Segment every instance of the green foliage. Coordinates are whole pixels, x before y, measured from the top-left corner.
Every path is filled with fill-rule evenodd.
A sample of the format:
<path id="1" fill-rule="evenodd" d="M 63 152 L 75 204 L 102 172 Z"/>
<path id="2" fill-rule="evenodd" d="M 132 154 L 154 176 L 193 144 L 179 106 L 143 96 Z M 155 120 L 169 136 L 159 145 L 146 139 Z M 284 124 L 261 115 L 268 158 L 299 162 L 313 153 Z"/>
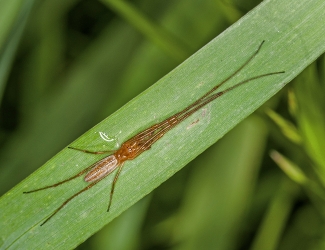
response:
<path id="1" fill-rule="evenodd" d="M 308 78 L 298 78 L 289 107 L 292 117 L 283 105 L 272 111 L 278 100 L 283 103 L 280 95 L 271 102 L 265 103 L 325 51 L 325 27 L 320 20 L 324 19 L 324 2 L 320 0 L 304 2 L 275 0 L 265 1 L 217 37 L 233 21 L 246 11 L 244 6 L 216 1 L 129 1 L 103 0 L 99 2 L 83 0 L 39 1 L 30 12 L 31 3 L 27 7 L 20 1 L 12 1 L 12 6 L 2 0 L 0 5 L 13 11 L 5 17 L 8 25 L 29 16 L 26 28 L 23 22 L 17 29 L 25 35 L 9 36 L 16 26 L 0 25 L 0 46 L 9 56 L 1 53 L 0 64 L 0 84 L 7 84 L 1 108 L 1 116 L 0 187 L 3 194 L 0 200 L 1 227 L 0 247 L 6 249 L 68 249 L 75 248 L 98 231 L 103 229 L 84 243 L 84 249 L 155 249 L 165 247 L 176 249 L 260 249 L 261 245 L 273 249 L 322 249 L 323 236 L 324 200 L 324 119 L 324 60 L 307 72 Z M 71 176 L 102 157 L 67 149 L 67 145 L 92 150 L 109 150 L 145 128 L 183 109 L 233 72 L 254 52 L 264 39 L 265 43 L 259 55 L 225 87 L 232 86 L 242 80 L 260 74 L 284 70 L 285 74 L 271 76 L 251 82 L 232 91 L 211 103 L 169 132 L 149 150 L 134 160 L 126 162 L 117 185 L 110 213 L 106 212 L 113 175 L 106 178 L 98 184 L 69 203 L 43 227 L 38 226 L 69 197 L 86 186 L 81 177 L 58 187 L 30 194 L 22 192 L 55 183 Z M 275 148 L 283 154 L 272 158 L 281 166 L 287 163 L 285 172 L 298 184 L 293 182 L 275 167 L 267 155 L 269 150 Z M 268 107 L 268 114 L 275 123 L 259 113 L 252 115 L 234 129 L 236 125 L 264 104 Z M 114 140 L 107 142 L 100 135 L 100 131 Z M 155 189 L 157 190 L 128 210 L 135 203 Z M 293 210 L 297 202 L 302 200 L 304 205 Z M 268 143 L 269 130 L 273 136 Z M 6 47 L 12 38 L 11 49 Z M 15 56 L 18 41 L 20 46 Z"/>
<path id="2" fill-rule="evenodd" d="M 17 0 L 9 1 L 2 0 L 0 3 L 0 61 L 0 101 L 1 101 L 7 79 L 18 44 L 21 38 L 22 33 L 25 27 L 26 21 L 30 14 L 31 9 L 34 3 L 33 0 L 25 2 L 21 0 Z"/>

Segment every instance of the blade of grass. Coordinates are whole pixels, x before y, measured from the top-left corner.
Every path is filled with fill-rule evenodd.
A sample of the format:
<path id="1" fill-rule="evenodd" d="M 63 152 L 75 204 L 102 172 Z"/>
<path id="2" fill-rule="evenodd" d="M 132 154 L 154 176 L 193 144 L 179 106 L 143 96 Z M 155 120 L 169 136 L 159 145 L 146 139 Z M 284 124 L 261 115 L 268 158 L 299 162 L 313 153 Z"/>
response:
<path id="1" fill-rule="evenodd" d="M 129 3 L 123 0 L 101 0 L 102 2 L 115 11 L 122 17 L 128 21 L 144 34 L 148 39 L 152 41 L 160 47 L 178 61 L 182 61 L 186 59 L 190 55 L 188 49 L 176 38 L 156 24 L 133 6 Z"/>
<path id="2" fill-rule="evenodd" d="M 143 222 L 149 203 L 150 199 L 150 195 L 138 202 L 124 213 L 102 229 L 102 230 L 93 236 L 93 240 L 92 249 L 104 249 L 125 250 L 140 249 L 138 240 L 139 241 L 141 229 Z"/>
<path id="3" fill-rule="evenodd" d="M 34 4 L 34 1 L 28 1 L 24 2 L 20 0 L 15 0 L 13 1 L 1 1 L 0 4 L 0 102 L 1 102 L 7 79 L 12 63 L 14 59 L 15 53 L 21 38 L 23 31 L 31 10 Z"/>
<path id="4" fill-rule="evenodd" d="M 272 201 L 264 218 L 262 223 L 251 247 L 251 250 L 257 250 L 261 249 L 270 250 L 278 249 L 279 243 L 287 222 L 289 219 L 290 213 L 293 207 L 295 199 L 298 194 L 299 189 L 297 185 L 287 178 L 283 178 L 278 191 Z"/>
<path id="5" fill-rule="evenodd" d="M 324 184 L 325 182 L 325 159 L 324 152 L 325 130 L 324 131 L 325 123 L 324 115 L 325 107 L 324 94 L 325 84 L 320 83 L 316 73 L 317 69 L 315 63 L 305 70 L 301 76 L 295 80 L 296 83 L 294 87 L 299 107 L 299 111 L 297 114 L 297 120 L 299 131 L 303 139 L 304 144 L 303 145 L 306 151 L 313 161 L 315 165 L 315 169 Z"/>
<path id="6" fill-rule="evenodd" d="M 227 76 L 243 62 L 256 48 L 262 40 L 266 40 L 265 46 L 253 63 L 228 85 L 234 84 L 236 80 L 271 71 L 286 70 L 286 74 L 257 81 L 233 91 L 205 108 L 205 112 L 199 112 L 170 132 L 147 152 L 131 162 L 127 162 L 119 180 L 110 213 L 105 213 L 112 175 L 89 191 L 78 197 L 68 205 L 47 224 L 42 227 L 38 225 L 68 197 L 84 186 L 79 179 L 55 189 L 23 196 L 22 191 L 52 183 L 65 178 L 94 162 L 98 158 L 66 149 L 54 157 L 35 173 L 6 194 L 0 199 L 1 219 L 1 228 L 7 228 L 2 237 L 2 247 L 42 249 L 46 246 L 50 248 L 71 249 L 83 241 L 184 166 L 272 96 L 321 54 L 325 50 L 324 26 L 318 21 L 325 17 L 323 11 L 325 3 L 321 1 L 304 2 L 272 0 L 264 2 L 259 6 L 161 80 L 108 118 L 86 133 L 72 144 L 76 147 L 86 147 L 90 144 L 102 144 L 97 132 L 108 131 L 113 135 L 121 132 L 118 140 L 122 141 L 151 124 L 168 116 L 185 107 Z M 200 121 L 193 126 L 188 126 L 198 119 Z"/>

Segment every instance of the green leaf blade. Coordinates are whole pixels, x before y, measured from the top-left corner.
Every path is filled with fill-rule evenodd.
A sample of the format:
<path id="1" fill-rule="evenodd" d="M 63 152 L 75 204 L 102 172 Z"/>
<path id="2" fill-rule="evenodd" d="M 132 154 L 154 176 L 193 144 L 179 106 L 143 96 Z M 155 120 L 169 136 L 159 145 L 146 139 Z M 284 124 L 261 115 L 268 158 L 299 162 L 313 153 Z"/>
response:
<path id="1" fill-rule="evenodd" d="M 93 188 L 76 198 L 68 204 L 44 226 L 39 226 L 62 202 L 85 186 L 81 178 L 51 190 L 44 190 L 34 194 L 22 195 L 23 191 L 54 183 L 69 177 L 99 159 L 99 157 L 64 149 L 49 161 L 41 168 L 2 197 L 0 201 L 0 208 L 2 216 L 1 227 L 6 229 L 2 236 L 2 248 L 17 249 L 21 248 L 38 249 L 50 248 L 69 249 L 74 248 L 133 204 L 154 189 L 219 139 L 228 131 L 259 107 L 321 54 L 325 49 L 324 25 L 318 22 L 325 15 L 323 11 L 325 3 L 321 1 L 302 2 L 273 0 L 264 2 L 226 31 L 147 90 L 76 140 L 72 146 L 84 148 L 88 145 L 104 145 L 98 134 L 104 132 L 114 135 L 119 134 L 119 141 L 123 141 L 147 127 L 181 110 L 229 75 L 256 49 L 262 40 L 267 41 L 261 52 L 248 67 L 226 85 L 231 86 L 237 82 L 251 76 L 285 69 L 286 74 L 269 77 L 252 82 L 223 96 L 199 111 L 167 134 L 149 150 L 134 160 L 126 163 L 119 179 L 110 213 L 106 212 L 113 175 L 106 178 Z"/>

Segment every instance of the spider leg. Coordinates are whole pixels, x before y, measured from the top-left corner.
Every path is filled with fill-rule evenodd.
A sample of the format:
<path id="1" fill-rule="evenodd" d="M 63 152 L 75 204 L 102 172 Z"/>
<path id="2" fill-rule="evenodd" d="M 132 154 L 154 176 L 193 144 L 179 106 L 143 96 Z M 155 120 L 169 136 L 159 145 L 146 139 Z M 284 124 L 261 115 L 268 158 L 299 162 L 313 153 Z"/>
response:
<path id="1" fill-rule="evenodd" d="M 90 184 L 86 187 L 75 194 L 69 198 L 59 207 L 39 226 L 42 226 L 47 222 L 57 213 L 69 202 L 74 198 L 85 191 L 89 189 L 99 182 L 99 181 L 103 179 L 101 179 L 97 180 L 97 181 Z"/>
<path id="2" fill-rule="evenodd" d="M 77 174 L 71 177 L 60 182 L 56 183 L 52 185 L 47 186 L 40 188 L 34 190 L 22 192 L 25 194 L 31 193 L 46 189 L 58 186 L 64 183 L 74 179 L 80 176 L 90 170 L 97 162 L 94 164 L 93 164 L 90 166 L 86 168 Z"/>
<path id="3" fill-rule="evenodd" d="M 124 164 L 122 163 L 119 167 L 117 172 L 114 178 L 112 185 L 110 194 L 110 198 L 108 207 L 107 212 L 111 209 L 110 208 L 112 201 L 113 196 L 115 187 L 115 185 L 120 174 L 123 166 Z"/>

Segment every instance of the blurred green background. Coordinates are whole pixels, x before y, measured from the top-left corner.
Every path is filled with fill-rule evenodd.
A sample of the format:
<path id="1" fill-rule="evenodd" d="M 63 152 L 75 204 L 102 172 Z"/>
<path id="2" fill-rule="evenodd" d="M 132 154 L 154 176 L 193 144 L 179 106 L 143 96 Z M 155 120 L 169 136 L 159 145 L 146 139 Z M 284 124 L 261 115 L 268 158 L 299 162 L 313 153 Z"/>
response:
<path id="1" fill-rule="evenodd" d="M 0 186 L 2 195 L 35 170 L 72 141 L 154 83 L 257 5 L 260 1 L 222 0 L 140 0 L 124 2 L 109 0 L 96 1 L 92 0 L 32 1 L 0 1 L 4 15 L 0 19 L 0 95 L 1 101 L 0 114 Z M 150 194 L 81 245 L 76 249 L 295 249 L 325 249 L 324 204 L 325 162 L 325 64 L 323 55 L 287 87 L 218 142 Z M 168 45 L 155 38 L 157 29 L 169 41 Z M 183 51 L 175 50 L 181 46 Z"/>

